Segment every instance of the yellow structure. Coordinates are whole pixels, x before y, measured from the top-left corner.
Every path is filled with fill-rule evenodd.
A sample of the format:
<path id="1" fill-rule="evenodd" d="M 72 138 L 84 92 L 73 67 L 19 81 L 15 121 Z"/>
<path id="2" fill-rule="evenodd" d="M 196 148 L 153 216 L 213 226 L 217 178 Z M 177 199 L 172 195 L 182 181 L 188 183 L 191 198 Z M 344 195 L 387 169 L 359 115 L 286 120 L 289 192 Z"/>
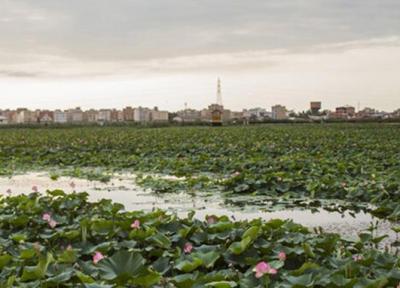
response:
<path id="1" fill-rule="evenodd" d="M 221 126 L 223 121 L 223 106 L 218 104 L 213 104 L 209 106 L 209 110 L 211 111 L 211 122 L 213 126 Z"/>

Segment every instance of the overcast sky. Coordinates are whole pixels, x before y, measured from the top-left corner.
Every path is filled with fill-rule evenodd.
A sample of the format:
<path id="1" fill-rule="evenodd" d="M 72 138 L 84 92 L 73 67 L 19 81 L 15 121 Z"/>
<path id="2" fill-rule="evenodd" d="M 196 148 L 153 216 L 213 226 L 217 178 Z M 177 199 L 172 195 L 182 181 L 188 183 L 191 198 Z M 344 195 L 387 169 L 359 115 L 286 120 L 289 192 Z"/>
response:
<path id="1" fill-rule="evenodd" d="M 322 100 L 324 108 L 331 109 L 338 105 L 370 106 L 391 111 L 400 107 L 400 0 L 144 0 L 0 0 L 0 108 L 66 108 L 74 106 L 93 108 L 133 106 L 158 106 L 163 109 L 176 110 L 183 108 L 186 101 L 190 107 L 202 108 L 215 101 L 217 77 L 221 77 L 223 85 L 223 100 L 226 107 L 236 110 L 259 106 L 270 109 L 271 105 L 279 103 L 296 110 L 307 110 L 310 100 Z"/>

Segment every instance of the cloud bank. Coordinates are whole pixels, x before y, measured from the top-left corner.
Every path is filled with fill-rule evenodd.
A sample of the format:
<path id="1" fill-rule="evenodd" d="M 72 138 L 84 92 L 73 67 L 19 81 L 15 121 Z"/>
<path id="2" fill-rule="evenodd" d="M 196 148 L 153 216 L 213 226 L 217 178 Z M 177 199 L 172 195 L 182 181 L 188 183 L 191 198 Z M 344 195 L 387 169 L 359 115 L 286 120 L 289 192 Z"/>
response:
<path id="1" fill-rule="evenodd" d="M 252 105 L 263 105 L 267 102 L 282 102 L 298 107 L 313 97 L 323 99 L 332 105 L 344 101 L 353 103 L 360 99 L 368 99 L 367 103 L 379 104 L 382 108 L 400 104 L 400 89 L 398 81 L 393 81 L 393 74 L 400 74 L 400 3 L 396 0 L 272 0 L 268 1 L 256 0 L 153 0 L 143 1 L 121 0 L 0 0 L 0 87 L 8 96 L 0 96 L 0 105 L 22 105 L 32 98 L 48 95 L 42 104 L 63 103 L 68 106 L 77 101 L 103 103 L 92 99 L 104 99 L 104 105 L 118 93 L 126 93 L 123 99 L 147 105 L 163 102 L 170 109 L 186 101 L 198 106 L 211 99 L 200 95 L 214 96 L 215 79 L 219 76 L 226 79 L 226 93 L 231 93 L 228 104 L 238 108 L 245 105 L 250 96 Z M 60 82 L 80 88 L 72 89 L 63 86 L 66 92 L 59 91 L 55 84 Z M 95 86 L 107 85 L 108 96 L 103 96 Z M 146 92 L 160 96 L 142 97 Z M 61 98 L 75 99 L 68 102 L 60 102 Z M 150 86 L 165 87 L 154 91 Z"/>

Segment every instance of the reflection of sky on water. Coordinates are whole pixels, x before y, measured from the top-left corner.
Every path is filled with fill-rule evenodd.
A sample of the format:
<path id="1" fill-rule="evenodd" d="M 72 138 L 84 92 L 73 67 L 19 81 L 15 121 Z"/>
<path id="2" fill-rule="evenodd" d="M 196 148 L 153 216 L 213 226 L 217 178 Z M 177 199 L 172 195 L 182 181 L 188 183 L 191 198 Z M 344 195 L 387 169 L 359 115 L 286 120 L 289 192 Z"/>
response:
<path id="1" fill-rule="evenodd" d="M 17 175 L 10 178 L 0 177 L 0 193 L 5 194 L 7 190 L 11 189 L 13 195 L 32 192 L 32 186 L 37 186 L 40 193 L 49 190 L 61 189 L 67 192 L 88 192 L 90 201 L 95 201 L 105 198 L 123 204 L 127 210 L 143 210 L 150 211 L 157 208 L 175 212 L 183 218 L 192 210 L 196 211 L 195 218 L 204 219 L 206 215 L 226 215 L 236 220 L 248 220 L 260 218 L 265 220 L 276 219 L 291 219 L 295 222 L 310 227 L 323 227 L 325 231 L 338 233 L 344 236 L 354 237 L 360 232 L 368 228 L 374 219 L 371 215 L 363 212 L 356 213 L 354 217 L 348 213 L 330 212 L 320 209 L 317 213 L 304 209 L 290 209 L 271 212 L 266 212 L 262 205 L 243 205 L 242 197 L 237 197 L 241 207 L 224 204 L 226 199 L 217 193 L 209 194 L 200 193 L 196 195 L 191 195 L 183 193 L 174 193 L 158 195 L 142 189 L 135 184 L 134 175 L 122 175 L 107 183 L 67 177 L 61 177 L 53 182 L 46 173 L 31 173 L 23 175 Z M 395 235 L 391 232 L 389 223 L 383 221 L 379 228 L 379 233 Z M 251 203 L 262 203 L 261 199 L 257 199 Z"/>

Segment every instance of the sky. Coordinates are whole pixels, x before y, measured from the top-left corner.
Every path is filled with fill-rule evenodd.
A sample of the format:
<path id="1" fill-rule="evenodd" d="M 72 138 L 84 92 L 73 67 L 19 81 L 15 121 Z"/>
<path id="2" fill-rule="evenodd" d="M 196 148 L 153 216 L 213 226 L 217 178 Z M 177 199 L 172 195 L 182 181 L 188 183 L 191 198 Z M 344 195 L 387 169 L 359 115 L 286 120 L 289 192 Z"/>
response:
<path id="1" fill-rule="evenodd" d="M 233 110 L 256 107 L 270 108 L 273 104 L 281 104 L 298 111 L 307 110 L 311 101 L 322 101 L 324 110 L 347 104 L 362 108 L 369 107 L 390 111 L 400 107 L 400 1 L 394 0 L 130 0 L 0 0 L 0 109 L 21 107 L 54 109 L 75 107 L 90 108 L 121 108 L 125 106 L 155 106 L 172 111 L 183 109 L 185 104 L 198 110 L 216 101 L 217 78 L 221 78 L 224 106 Z"/>

